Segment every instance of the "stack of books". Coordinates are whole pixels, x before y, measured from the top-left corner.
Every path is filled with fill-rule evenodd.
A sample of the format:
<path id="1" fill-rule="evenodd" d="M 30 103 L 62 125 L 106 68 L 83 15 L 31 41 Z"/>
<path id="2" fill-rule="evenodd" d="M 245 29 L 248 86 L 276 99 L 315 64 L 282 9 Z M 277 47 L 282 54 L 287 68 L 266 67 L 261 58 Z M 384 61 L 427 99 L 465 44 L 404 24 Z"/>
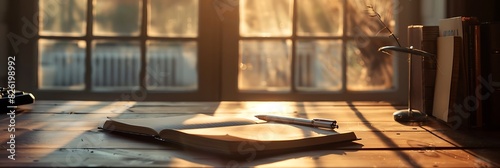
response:
<path id="1" fill-rule="evenodd" d="M 480 46 L 480 37 L 479 28 L 480 22 L 474 17 L 464 17 L 461 16 L 444 19 L 442 19 L 439 24 L 439 38 L 454 37 L 459 37 L 460 51 L 456 54 L 458 57 L 458 65 L 453 66 L 452 76 L 453 78 L 451 84 L 452 86 L 450 102 L 448 104 L 447 111 L 448 115 L 443 115 L 441 110 L 433 113 L 441 115 L 443 120 L 451 123 L 455 127 L 475 127 L 481 125 L 482 113 L 480 103 L 478 100 L 475 90 L 479 83 L 478 77 L 480 77 Z M 451 50 L 448 48 L 438 47 L 438 50 Z M 459 46 L 454 45 L 455 48 Z"/>
<path id="2" fill-rule="evenodd" d="M 500 99 L 499 92 L 500 84 L 496 87 L 496 82 L 500 81 L 500 68 L 496 67 L 498 63 L 500 52 L 500 42 L 497 42 L 500 37 L 499 24 L 489 23 L 480 23 L 476 17 L 459 17 L 442 19 L 439 24 L 439 35 L 437 38 L 437 53 L 436 76 L 432 114 L 433 116 L 446 122 L 456 128 L 464 128 L 492 126 L 498 127 L 500 122 L 500 114 L 498 111 L 500 105 L 496 105 L 495 101 Z M 435 29 L 432 25 L 423 27 L 432 27 L 432 30 L 416 27 L 409 28 L 409 33 L 410 39 L 419 39 L 415 42 L 422 44 L 424 32 L 428 32 L 429 37 L 434 37 Z M 432 48 L 422 49 L 432 53 Z M 433 76 L 422 72 L 422 75 L 431 77 Z M 422 95 L 416 98 L 421 100 Z M 424 70 L 428 67 L 422 66 Z M 421 79 L 425 80 L 426 76 Z M 432 31 L 433 35 L 429 35 Z"/>

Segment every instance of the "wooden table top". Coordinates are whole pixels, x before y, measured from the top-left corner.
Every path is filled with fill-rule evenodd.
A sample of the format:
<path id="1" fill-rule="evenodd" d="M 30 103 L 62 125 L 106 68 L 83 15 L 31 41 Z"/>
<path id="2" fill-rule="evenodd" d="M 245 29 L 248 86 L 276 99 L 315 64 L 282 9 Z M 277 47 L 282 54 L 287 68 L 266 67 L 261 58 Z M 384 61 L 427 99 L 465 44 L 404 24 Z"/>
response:
<path id="1" fill-rule="evenodd" d="M 5 114 L 0 117 L 1 131 L 0 140 L 2 148 L 0 155 L 0 167 L 35 167 L 102 166 L 173 167 L 343 167 L 500 167 L 500 131 L 472 130 L 455 130 L 432 117 L 425 123 L 399 123 L 394 121 L 391 113 L 406 107 L 380 102 L 117 102 L 83 101 L 37 101 L 35 104 L 21 108 L 13 120 Z M 309 118 L 327 118 L 336 119 L 342 130 L 354 131 L 361 140 L 340 145 L 330 145 L 304 151 L 297 151 L 262 157 L 251 155 L 242 159 L 226 158 L 161 142 L 149 138 L 130 136 L 102 131 L 96 128 L 109 117 L 127 118 L 170 116 L 197 113 L 219 116 L 229 116 L 252 117 L 257 114 L 267 113 L 278 115 Z M 9 152 L 11 139 L 15 139 L 15 160 L 8 159 Z M 9 126 L 14 120 L 15 138 L 10 137 Z"/>

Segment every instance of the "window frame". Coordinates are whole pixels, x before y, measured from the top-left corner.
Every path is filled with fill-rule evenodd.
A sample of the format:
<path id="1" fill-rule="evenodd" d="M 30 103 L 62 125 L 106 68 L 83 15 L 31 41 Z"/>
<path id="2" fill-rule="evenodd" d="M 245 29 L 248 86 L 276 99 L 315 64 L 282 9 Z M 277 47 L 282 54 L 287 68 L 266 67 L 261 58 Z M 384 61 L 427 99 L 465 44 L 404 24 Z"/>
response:
<path id="1" fill-rule="evenodd" d="M 404 54 L 394 53 L 393 58 L 394 79 L 393 77 L 394 88 L 389 90 L 361 91 L 351 91 L 347 90 L 347 79 L 346 44 L 346 40 L 351 40 L 354 38 L 347 35 L 347 26 L 343 26 L 344 32 L 341 37 L 306 37 L 297 35 L 297 1 L 293 1 L 293 24 L 291 37 L 242 37 L 239 33 L 239 8 L 235 8 L 230 15 L 226 15 L 227 19 L 223 25 L 224 32 L 223 35 L 223 63 L 230 66 L 224 66 L 222 72 L 224 76 L 230 78 L 222 82 L 222 87 L 227 89 L 222 89 L 222 100 L 246 100 L 275 101 L 279 100 L 286 101 L 382 101 L 393 102 L 397 104 L 406 104 L 407 82 L 408 77 L 404 75 L 407 70 L 407 60 Z M 238 89 L 239 57 L 239 41 L 250 39 L 288 39 L 292 41 L 291 82 L 290 84 L 291 90 L 288 92 L 243 91 Z M 295 80 L 296 52 L 296 47 L 297 41 L 303 39 L 339 39 L 343 40 L 342 46 L 342 72 L 342 87 L 341 91 L 324 91 L 304 92 L 298 91 Z M 415 19 L 411 19 L 411 13 L 405 11 L 398 15 L 394 16 L 396 23 L 395 30 L 393 30 L 398 37 L 400 41 L 407 41 L 405 36 L 406 28 L 405 23 Z M 408 6 L 410 2 L 402 2 L 394 0 L 395 8 L 402 6 Z M 344 25 L 347 25 L 347 15 L 344 15 Z M 372 39 L 380 39 L 389 37 L 369 37 Z M 346 9 L 347 0 L 344 0 L 344 9 Z"/>
<path id="2" fill-rule="evenodd" d="M 220 34 L 220 25 L 216 13 L 211 11 L 212 4 L 207 1 L 199 0 L 199 5 L 198 9 L 199 20 L 198 37 L 163 37 L 151 36 L 147 34 L 148 28 L 149 0 L 140 0 L 142 7 L 140 17 L 140 32 L 138 36 L 112 36 L 94 35 L 93 31 L 94 23 L 94 11 L 93 6 L 94 0 L 87 0 L 86 26 L 85 28 L 86 32 L 84 36 L 59 36 L 37 35 L 33 38 L 34 44 L 29 47 L 33 49 L 32 72 L 35 83 L 27 87 L 39 98 L 43 99 L 98 100 L 151 101 L 165 100 L 170 101 L 198 101 L 217 100 L 221 98 L 218 90 L 213 88 L 218 88 L 220 79 L 220 51 L 219 47 L 213 44 L 212 39 L 217 39 Z M 147 43 L 149 40 L 170 41 L 196 41 L 198 53 L 197 58 L 198 88 L 194 91 L 151 90 L 146 90 L 146 61 Z M 93 42 L 98 40 L 118 40 L 137 41 L 140 45 L 140 55 L 141 65 L 139 74 L 139 89 L 129 90 L 123 90 L 100 92 L 92 89 L 92 56 Z M 38 48 L 38 39 L 65 40 L 84 40 L 86 45 L 85 52 L 85 86 L 84 90 L 66 90 L 40 89 L 38 85 L 38 63 L 39 59 Z M 38 10 L 39 0 L 33 0 L 34 16 L 39 16 Z"/>
<path id="3" fill-rule="evenodd" d="M 209 62 L 205 64 L 198 64 L 198 70 L 200 86 L 197 92 L 184 94 L 147 91 L 146 101 L 191 101 L 254 100 L 331 101 L 384 101 L 396 104 L 406 104 L 408 79 L 407 75 L 407 62 L 406 55 L 395 56 L 395 80 L 399 86 L 396 91 L 389 93 L 372 93 L 358 92 L 347 95 L 337 95 L 326 93 L 263 94 L 259 93 L 239 93 L 237 88 L 238 66 L 238 57 L 234 57 L 233 53 L 238 53 L 238 48 L 228 48 L 229 44 L 238 42 L 238 20 L 238 8 L 223 12 L 224 19 L 219 18 L 221 14 L 213 8 L 213 4 L 216 0 L 201 0 L 199 9 L 200 16 L 199 21 L 201 26 L 209 26 L 205 28 L 199 28 L 198 51 L 204 55 L 198 55 L 198 62 Z M 26 24 L 23 19 L 31 21 L 33 25 L 38 26 L 38 0 L 28 0 L 26 1 L 9 1 L 9 15 L 12 19 L 8 21 L 9 32 L 19 35 L 25 38 L 28 42 L 22 42 L 15 46 L 10 47 L 9 54 L 23 58 L 17 60 L 16 66 L 17 74 L 23 74 L 16 76 L 17 82 L 17 89 L 34 93 L 38 99 L 47 100 L 130 100 L 125 98 L 135 93 L 140 97 L 140 92 L 134 91 L 126 93 L 93 93 L 87 89 L 83 91 L 49 90 L 39 90 L 37 86 L 38 76 L 38 42 L 39 37 L 38 33 L 26 35 L 23 28 Z M 419 17 L 414 17 L 420 13 L 420 2 L 414 1 L 396 1 L 405 8 L 403 12 L 395 16 L 396 26 L 395 33 L 404 45 L 407 40 L 405 33 L 408 25 L 419 24 Z M 208 85 L 202 85 L 201 81 L 209 81 Z M 20 51 L 14 51 L 12 47 L 17 47 Z M 141 16 L 144 18 L 148 14 Z"/>

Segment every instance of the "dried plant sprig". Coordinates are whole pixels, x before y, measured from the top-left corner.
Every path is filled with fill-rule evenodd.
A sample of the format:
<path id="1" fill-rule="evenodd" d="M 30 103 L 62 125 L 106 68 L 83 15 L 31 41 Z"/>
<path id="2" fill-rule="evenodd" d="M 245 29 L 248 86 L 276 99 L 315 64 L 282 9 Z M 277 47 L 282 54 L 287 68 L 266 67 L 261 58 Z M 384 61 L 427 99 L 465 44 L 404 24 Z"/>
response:
<path id="1" fill-rule="evenodd" d="M 395 35 L 387 26 L 382 20 L 382 19 L 381 15 L 377 12 L 375 10 L 373 6 L 371 5 L 367 5 L 368 11 L 369 16 L 373 17 L 377 17 L 379 21 L 382 25 L 384 27 L 381 31 L 385 29 L 390 33 L 390 37 L 391 35 L 395 40 L 400 48 L 401 46 L 401 45 L 398 38 Z"/>

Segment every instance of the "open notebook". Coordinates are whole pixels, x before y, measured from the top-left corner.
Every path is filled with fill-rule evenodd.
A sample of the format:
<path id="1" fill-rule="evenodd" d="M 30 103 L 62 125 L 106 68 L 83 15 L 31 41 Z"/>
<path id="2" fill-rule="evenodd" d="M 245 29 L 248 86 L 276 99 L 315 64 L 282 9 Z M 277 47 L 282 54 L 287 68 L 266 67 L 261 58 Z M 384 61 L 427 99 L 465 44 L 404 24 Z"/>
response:
<path id="1" fill-rule="evenodd" d="M 154 118 L 122 119 L 109 119 L 102 124 L 102 129 L 109 131 L 114 131 L 133 134 L 152 136 L 158 139 L 212 152 L 228 155 L 237 154 L 250 149 L 258 151 L 273 151 L 305 147 L 340 142 L 353 141 L 358 139 L 353 132 L 341 132 L 337 130 L 331 130 L 305 126 L 286 124 L 264 122 L 264 123 L 249 119 L 232 117 L 217 117 L 200 114 L 195 115 L 187 115 L 170 117 Z"/>

